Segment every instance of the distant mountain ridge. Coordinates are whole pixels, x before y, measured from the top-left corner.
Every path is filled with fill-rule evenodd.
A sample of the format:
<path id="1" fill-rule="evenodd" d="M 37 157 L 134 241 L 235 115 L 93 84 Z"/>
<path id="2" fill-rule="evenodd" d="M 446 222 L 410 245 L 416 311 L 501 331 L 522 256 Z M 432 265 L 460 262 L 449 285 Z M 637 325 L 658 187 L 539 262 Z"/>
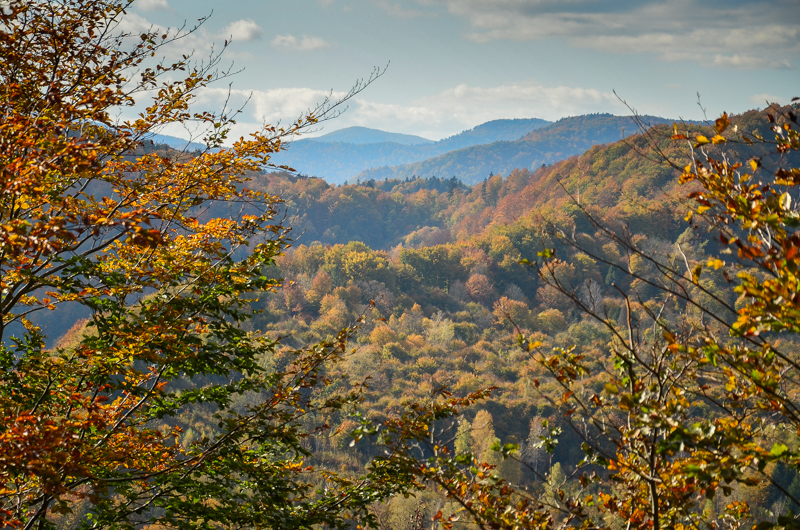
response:
<path id="1" fill-rule="evenodd" d="M 197 142 L 193 142 L 185 139 L 168 135 L 158 134 L 154 134 L 147 139 L 151 141 L 156 145 L 161 144 L 167 145 L 171 148 L 182 151 L 184 150 L 189 151 L 202 150 L 206 149 L 206 145 Z"/>
<path id="2" fill-rule="evenodd" d="M 368 144 L 385 143 L 389 142 L 404 145 L 419 145 L 436 143 L 434 141 L 419 136 L 388 132 L 376 129 L 356 126 L 334 131 L 321 136 L 308 139 L 312 141 L 328 143 L 346 143 L 359 145 Z"/>
<path id="3" fill-rule="evenodd" d="M 593 114 L 560 119 L 554 123 L 539 119 L 494 120 L 440 141 L 432 142 L 421 137 L 389 132 L 363 127 L 352 127 L 332 132 L 317 138 L 297 140 L 291 143 L 286 151 L 274 154 L 271 160 L 273 164 L 290 166 L 302 174 L 318 176 L 333 184 L 349 182 L 424 177 L 456 178 L 469 185 L 483 181 L 492 174 L 506 174 L 515 169 L 526 168 L 530 170 L 580 154 L 596 145 L 612 143 L 639 130 L 632 116 L 616 116 L 609 114 Z M 201 144 L 165 135 L 156 135 L 151 139 L 157 144 L 166 144 L 175 149 L 191 151 L 205 147 Z M 673 121 L 652 116 L 640 116 L 641 121 L 654 125 Z"/>
<path id="4" fill-rule="evenodd" d="M 491 174 L 506 174 L 515 169 L 525 168 L 533 171 L 544 164 L 550 164 L 582 153 L 595 145 L 612 143 L 639 131 L 632 116 L 616 116 L 609 114 L 595 114 L 565 118 L 532 131 L 517 141 L 502 141 L 481 145 L 475 145 L 452 151 L 418 162 L 367 169 L 358 174 L 352 181 L 361 181 L 393 179 L 403 179 L 415 176 L 449 178 L 454 176 L 466 184 L 474 184 L 485 179 Z M 652 125 L 672 123 L 672 120 L 651 116 L 640 116 L 643 121 Z"/>
<path id="5" fill-rule="evenodd" d="M 313 139 L 303 139 L 292 142 L 286 151 L 275 154 L 271 161 L 278 165 L 287 165 L 301 173 L 321 177 L 332 183 L 342 183 L 367 169 L 384 166 L 394 166 L 418 162 L 447 153 L 456 149 L 505 140 L 516 140 L 536 129 L 552 123 L 543 119 L 521 119 L 494 120 L 440 141 L 421 145 L 402 144 L 395 142 L 363 143 L 348 143 L 337 140 L 336 132 L 330 134 L 335 141 L 321 141 L 317 138 Z M 357 131 L 357 136 L 363 133 Z M 344 133 L 345 137 L 350 133 Z"/>
<path id="6" fill-rule="evenodd" d="M 534 131 L 552 124 L 550 121 L 534 118 L 532 119 L 507 119 L 490 121 L 458 134 L 441 140 L 437 144 L 448 151 L 476 145 L 487 144 L 502 141 L 510 141 L 517 140 Z"/>

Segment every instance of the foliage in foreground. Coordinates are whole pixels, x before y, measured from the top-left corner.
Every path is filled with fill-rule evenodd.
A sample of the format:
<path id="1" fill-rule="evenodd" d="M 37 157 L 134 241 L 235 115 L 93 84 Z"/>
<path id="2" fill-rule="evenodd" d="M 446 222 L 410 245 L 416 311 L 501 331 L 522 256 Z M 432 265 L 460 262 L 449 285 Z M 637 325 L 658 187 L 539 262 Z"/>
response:
<path id="1" fill-rule="evenodd" d="M 246 176 L 265 167 L 284 139 L 333 114 L 338 102 L 328 102 L 287 129 L 266 128 L 221 149 L 235 113 L 193 113 L 189 105 L 196 91 L 228 75 L 217 70 L 218 54 L 195 66 L 185 56 L 172 63 L 150 61 L 188 32 L 127 34 L 120 25 L 131 2 L 114 0 L 50 2 L 11 0 L 0 8 L 0 303 L 0 526 L 25 529 L 49 527 L 132 528 L 154 523 L 173 528 L 306 528 L 319 524 L 343 528 L 354 516 L 369 522 L 368 504 L 409 487 L 404 476 L 350 475 L 315 471 L 303 461 L 310 455 L 303 442 L 323 425 L 305 421 L 309 413 L 342 408 L 358 400 L 359 385 L 333 394 L 325 370 L 343 358 L 352 328 L 316 345 L 296 349 L 282 370 L 268 370 L 266 360 L 276 350 L 276 343 L 241 326 L 252 317 L 251 299 L 281 285 L 265 273 L 287 245 L 287 229 L 275 221 L 279 198 L 245 188 Z M 191 155 L 140 150 L 143 141 L 167 124 L 198 123 L 208 149 Z M 42 330 L 32 322 L 33 314 L 81 307 L 88 318 L 81 332 L 49 350 Z M 181 444 L 181 416 L 192 410 L 205 410 L 209 428 L 203 437 Z M 233 204 L 243 211 L 229 218 L 202 218 L 203 207 L 211 202 Z M 120 122 L 112 118 L 121 107 L 131 109 L 145 92 L 153 97 L 135 120 Z"/>
<path id="2" fill-rule="evenodd" d="M 780 476 L 798 473 L 797 355 L 797 308 L 798 214 L 793 195 L 800 178 L 796 155 L 800 146 L 796 110 L 790 107 L 768 114 L 774 141 L 738 129 L 725 114 L 716 121 L 712 135 L 675 130 L 672 140 L 689 143 L 693 154 L 689 164 L 677 164 L 697 206 L 686 216 L 697 231 L 705 227 L 716 236 L 701 254 L 688 255 L 680 245 L 659 251 L 640 245 L 630 233 L 614 232 L 583 210 L 607 244 L 618 245 L 629 257 L 627 264 L 599 256 L 580 241 L 555 229 L 554 236 L 638 284 L 638 289 L 619 290 L 625 305 L 621 318 L 611 318 L 602 301 L 579 294 L 557 274 L 558 263 L 551 251 L 542 251 L 541 274 L 548 283 L 573 300 L 580 309 L 612 334 L 605 370 L 608 378 L 600 391 L 587 389 L 583 383 L 592 372 L 585 353 L 573 348 L 546 352 L 537 340 L 520 339 L 562 387 L 565 414 L 572 430 L 584 440 L 585 468 L 598 467 L 604 472 L 592 479 L 604 485 L 600 493 L 584 497 L 583 503 L 596 505 L 606 521 L 619 521 L 631 528 L 662 528 L 719 527 L 797 528 L 798 490 Z M 764 505 L 766 486 L 780 491 L 775 504 Z M 759 156 L 748 155 L 755 144 L 763 148 Z"/>
<path id="3" fill-rule="evenodd" d="M 176 36 L 125 36 L 112 30 L 127 4 L 114 2 L 45 3 L 19 0 L 3 11 L 0 158 L 2 169 L 2 367 L 0 448 L 1 522 L 10 527 L 220 527 L 405 526 L 408 500 L 415 525 L 430 517 L 442 527 L 516 528 L 793 527 L 800 486 L 795 346 L 798 250 L 796 200 L 798 135 L 792 108 L 772 115 L 775 142 L 741 133 L 724 117 L 708 130 L 675 131 L 674 142 L 692 141 L 693 164 L 678 167 L 699 205 L 695 216 L 721 236 L 718 243 L 675 228 L 674 213 L 641 201 L 667 182 L 669 172 L 617 156 L 645 144 L 662 162 L 673 156 L 658 137 L 646 136 L 537 172 L 490 178 L 468 193 L 455 184 L 419 204 L 420 219 L 442 221 L 462 243 L 377 252 L 361 244 L 304 247 L 283 258 L 288 235 L 275 219 L 278 198 L 244 189 L 245 176 L 261 168 L 285 138 L 325 115 L 325 109 L 286 130 L 268 129 L 227 149 L 187 155 L 136 149 L 148 133 L 168 123 L 195 120 L 209 125 L 208 145 L 220 146 L 230 118 L 190 113 L 192 91 L 215 79 L 213 61 L 174 83 L 161 78 L 189 66 L 184 60 L 147 69 L 145 60 Z M 78 305 L 91 317 L 49 350 L 33 315 Z M 132 123 L 113 123 L 108 111 L 154 86 L 160 89 L 152 105 Z M 247 215 L 210 219 L 201 208 L 211 202 L 239 205 Z M 544 242 L 537 278 L 525 278 L 515 265 Z M 517 224 L 507 222 L 532 196 L 548 201 Z M 354 352 L 351 321 L 375 312 Z M 473 415 L 462 413 L 494 385 L 497 397 Z M 260 331 L 295 332 L 282 348 Z M 605 186 L 584 185 L 586 172 L 603 173 Z M 523 351 L 513 348 L 513 323 L 523 330 Z M 423 247 L 434 235 L 419 233 L 406 243 Z M 276 258 L 289 281 L 281 285 L 271 267 Z M 634 233 L 609 229 L 615 220 L 625 220 Z M 141 84 L 132 84 L 126 72 L 142 67 Z M 617 188 L 633 198 L 623 204 L 613 197 Z M 560 188 L 548 179 L 568 170 Z"/>

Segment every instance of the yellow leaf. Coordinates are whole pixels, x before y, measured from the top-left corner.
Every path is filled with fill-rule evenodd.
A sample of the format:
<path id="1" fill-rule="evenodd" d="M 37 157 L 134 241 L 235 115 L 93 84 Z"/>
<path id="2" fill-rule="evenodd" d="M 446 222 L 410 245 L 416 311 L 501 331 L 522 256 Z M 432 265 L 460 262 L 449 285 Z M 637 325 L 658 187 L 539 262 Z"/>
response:
<path id="1" fill-rule="evenodd" d="M 725 265 L 725 264 L 726 263 L 719 259 L 713 258 L 715 259 L 709 259 L 707 262 L 707 266 L 712 267 L 716 270 L 717 270 Z"/>
<path id="2" fill-rule="evenodd" d="M 696 138 L 696 142 L 697 142 L 696 146 L 698 146 L 710 143 L 710 142 L 706 136 L 702 135 L 698 135 Z"/>
<path id="3" fill-rule="evenodd" d="M 713 144 L 718 144 L 726 142 L 727 140 L 726 138 L 718 134 L 719 135 L 714 136 L 711 140 Z"/>
<path id="4" fill-rule="evenodd" d="M 702 271 L 702 265 L 698 264 L 692 271 L 692 279 L 694 283 L 698 283 L 700 275 Z"/>

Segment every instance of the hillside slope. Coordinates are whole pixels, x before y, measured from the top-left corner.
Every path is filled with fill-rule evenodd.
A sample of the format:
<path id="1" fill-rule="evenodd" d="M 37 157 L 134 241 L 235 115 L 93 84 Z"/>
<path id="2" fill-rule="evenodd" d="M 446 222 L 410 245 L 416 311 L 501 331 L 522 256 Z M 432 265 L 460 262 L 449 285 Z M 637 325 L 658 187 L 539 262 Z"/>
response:
<path id="1" fill-rule="evenodd" d="M 454 176 L 468 184 L 474 184 L 486 178 L 491 174 L 508 174 L 511 170 L 521 168 L 535 169 L 544 164 L 550 164 L 584 152 L 595 145 L 615 142 L 626 136 L 637 132 L 636 125 L 631 116 L 614 116 L 607 113 L 566 118 L 533 131 L 516 141 L 502 141 L 484 145 L 476 145 L 434 157 L 423 161 L 390 167 L 371 168 L 356 175 L 355 179 L 363 181 L 372 179 L 379 180 L 392 178 L 401 179 L 416 175 L 421 177 L 436 176 L 447 178 Z M 671 123 L 671 120 L 656 117 L 644 116 L 645 121 L 652 124 Z"/>
<path id="2" fill-rule="evenodd" d="M 444 139 L 437 142 L 437 148 L 445 152 L 475 145 L 487 144 L 499 141 L 508 141 L 517 140 L 534 131 L 547 126 L 553 123 L 548 121 L 534 118 L 535 119 L 506 119 L 490 121 L 458 134 Z"/>
<path id="3" fill-rule="evenodd" d="M 350 357 L 337 368 L 341 374 L 369 379 L 370 391 L 359 408 L 366 417 L 383 419 L 409 401 L 424 402 L 436 388 L 447 386 L 458 397 L 487 386 L 495 389 L 490 399 L 470 411 L 453 430 L 477 453 L 485 454 L 487 442 L 519 444 L 526 464 L 539 467 L 538 477 L 514 459 L 496 460 L 498 472 L 504 479 L 533 488 L 542 486 L 542 473 L 563 467 L 575 469 L 583 457 L 581 431 L 571 429 L 561 387 L 544 366 L 554 347 L 576 347 L 576 364 L 556 364 L 555 373 L 578 366 L 585 371 L 579 389 L 588 396 L 604 387 L 614 370 L 612 349 L 619 337 L 613 329 L 648 332 L 654 307 L 667 308 L 661 315 L 665 320 L 684 310 L 675 299 L 622 272 L 633 271 L 646 276 L 651 265 L 625 249 L 585 219 L 584 208 L 607 227 L 626 225 L 634 245 L 668 263 L 674 259 L 700 270 L 715 243 L 705 231 L 684 221 L 691 185 L 679 185 L 680 170 L 662 162 L 663 153 L 680 166 L 691 157 L 686 141 L 671 140 L 672 128 L 661 125 L 647 139 L 639 135 L 612 144 L 592 147 L 589 151 L 533 172 L 525 168 L 479 183 L 466 194 L 462 188 L 436 190 L 439 205 L 438 226 L 422 227 L 452 235 L 451 243 L 407 244 L 384 251 L 355 241 L 345 244 L 300 246 L 278 260 L 278 274 L 286 280 L 283 290 L 266 294 L 259 302 L 260 313 L 252 328 L 287 338 L 288 347 L 331 335 L 363 314 L 368 315 Z M 519 260 L 534 259 L 543 248 L 553 249 L 559 260 L 551 262 L 559 281 L 586 306 L 593 306 L 610 321 L 611 331 L 576 309 L 576 305 Z M 359 190 L 372 192 L 383 201 L 417 201 L 405 186 L 433 181 L 428 178 L 375 184 L 326 189 L 343 204 Z M 768 156 L 769 145 L 745 146 L 734 141 L 724 146 L 706 146 L 714 157 L 726 152 L 739 161 L 758 155 L 765 167 L 788 161 L 782 157 Z M 734 270 L 705 271 L 704 288 L 732 307 L 737 297 L 726 275 Z M 538 452 L 544 420 L 564 432 L 552 454 Z M 765 130 L 769 124 L 763 112 L 731 118 L 741 131 Z M 522 350 L 516 340 L 520 331 L 541 346 L 540 355 Z M 355 460 L 342 451 L 349 440 L 344 435 L 325 457 Z M 331 428 L 358 426 L 349 416 L 331 417 Z M 760 505 L 768 506 L 781 494 L 776 490 L 764 493 Z M 690 136 L 710 135 L 710 127 L 692 127 Z M 772 475 L 785 487 L 795 479 Z M 274 362 L 290 362 L 289 350 Z M 796 352 L 797 344 L 788 343 L 786 348 Z"/>
<path id="4" fill-rule="evenodd" d="M 153 134 L 148 140 L 152 142 L 156 146 L 165 146 L 180 151 L 189 151 L 202 150 L 206 149 L 206 145 L 202 143 L 187 140 L 183 138 L 160 134 Z"/>
<path id="5" fill-rule="evenodd" d="M 486 441 L 518 444 L 530 463 L 545 474 L 551 464 L 574 468 L 583 457 L 580 441 L 559 409 L 563 392 L 531 354 L 520 349 L 515 336 L 519 331 L 541 343 L 544 352 L 554 347 L 575 346 L 588 370 L 582 389 L 602 388 L 612 370 L 606 363 L 614 335 L 574 309 L 574 305 L 518 260 L 532 258 L 544 248 L 553 248 L 560 259 L 559 277 L 583 298 L 599 302 L 610 319 L 648 322 L 644 308 L 658 301 L 657 293 L 581 251 L 629 269 L 644 267 L 585 220 L 581 206 L 608 226 L 627 225 L 637 244 L 649 252 L 673 252 L 678 245 L 691 265 L 705 263 L 706 231 L 693 229 L 683 220 L 689 186 L 678 185 L 679 171 L 660 161 L 660 152 L 679 162 L 688 156 L 685 142 L 670 140 L 671 128 L 660 125 L 653 133 L 654 144 L 639 135 L 608 145 L 597 145 L 582 154 L 533 171 L 524 168 L 493 177 L 468 189 L 451 179 L 417 179 L 371 182 L 366 185 L 333 186 L 320 179 L 277 174 L 257 176 L 251 185 L 281 195 L 294 216 L 290 224 L 311 231 L 267 273 L 285 279 L 282 288 L 263 293 L 253 307 L 259 312 L 246 329 L 282 338 L 283 349 L 266 362 L 278 372 L 293 362 L 293 347 L 330 337 L 366 314 L 350 354 L 330 370 L 331 390 L 350 390 L 342 375 L 370 382 L 359 408 L 366 417 L 381 421 L 408 400 L 423 401 L 445 384 L 458 396 L 486 387 L 496 388 L 491 397 L 461 418 L 473 451 L 485 451 Z M 365 463 L 370 445 L 351 451 L 347 433 L 358 425 L 345 410 L 324 418 L 331 427 L 330 436 L 318 443 L 311 463 L 353 467 Z M 498 462 L 498 473 L 508 480 L 534 489 L 542 480 L 514 459 Z M 543 420 L 565 433 L 551 455 L 536 452 Z M 762 113 L 733 118 L 742 131 L 769 126 Z M 720 272 L 705 285 L 721 292 L 728 304 L 736 299 Z M 199 434 L 216 420 L 194 415 L 190 424 Z M 561 230 L 582 249 L 550 237 L 550 226 Z M 763 153 L 763 146 L 744 147 L 743 158 Z M 627 304 L 619 292 L 637 292 L 638 303 Z M 60 310 L 46 315 L 57 325 L 65 322 Z M 762 157 L 764 166 L 776 163 L 776 158 Z"/>
<path id="6" fill-rule="evenodd" d="M 353 240 L 364 242 L 371 248 L 388 250 L 400 244 L 406 247 L 421 247 L 452 242 L 466 242 L 496 228 L 522 223 L 525 227 L 536 225 L 533 217 L 544 212 L 571 212 L 569 192 L 615 220 L 653 229 L 669 230 L 670 220 L 652 224 L 654 207 L 674 202 L 675 196 L 669 196 L 675 173 L 669 166 L 655 163 L 636 152 L 647 149 L 647 141 L 638 134 L 608 145 L 595 145 L 579 156 L 573 156 L 545 167 L 514 169 L 504 175 L 497 174 L 470 187 L 453 178 L 447 179 L 434 177 L 378 180 L 337 186 L 318 178 L 299 178 L 284 174 L 267 174 L 255 179 L 250 186 L 283 198 L 289 222 L 301 236 L 299 242 L 306 244 L 317 241 L 325 245 L 343 244 Z M 681 147 L 670 141 L 668 127 L 661 125 L 654 131 L 665 144 L 661 146 L 668 154 Z M 557 130 L 565 134 L 569 127 L 568 123 Z M 509 146 L 512 141 L 499 144 Z"/>
<path id="7" fill-rule="evenodd" d="M 564 120 L 528 135 L 526 142 L 576 149 L 589 144 L 588 150 L 546 166 L 538 165 L 533 170 L 523 166 L 482 180 L 470 187 L 453 178 L 440 177 L 367 180 L 357 184 L 335 186 L 319 178 L 300 178 L 279 174 L 264 175 L 256 178 L 250 185 L 284 198 L 290 225 L 295 227 L 302 243 L 342 244 L 354 240 L 363 242 L 372 248 L 388 250 L 402 243 L 406 247 L 421 247 L 452 242 L 464 242 L 493 230 L 517 224 L 527 227 L 537 226 L 536 216 L 551 212 L 577 223 L 572 196 L 614 222 L 625 223 L 642 231 L 667 237 L 675 215 L 684 215 L 685 211 L 673 212 L 680 197 L 675 191 L 677 184 L 675 171 L 668 165 L 654 162 L 655 155 L 647 139 L 638 134 L 607 144 L 591 144 L 618 133 L 626 121 L 606 115 Z M 685 145 L 670 139 L 672 129 L 662 123 L 650 131 L 662 151 L 679 159 Z M 495 161 L 515 167 L 510 147 L 524 142 L 504 142 L 494 146 Z M 753 130 L 766 120 L 759 112 L 731 118 L 744 130 Z M 510 160 L 504 160 L 499 145 L 507 148 Z M 740 146 L 754 151 L 747 156 L 759 155 L 755 147 Z M 581 123 L 591 119 L 595 127 L 586 127 Z M 695 129 L 710 133 L 696 124 Z"/>

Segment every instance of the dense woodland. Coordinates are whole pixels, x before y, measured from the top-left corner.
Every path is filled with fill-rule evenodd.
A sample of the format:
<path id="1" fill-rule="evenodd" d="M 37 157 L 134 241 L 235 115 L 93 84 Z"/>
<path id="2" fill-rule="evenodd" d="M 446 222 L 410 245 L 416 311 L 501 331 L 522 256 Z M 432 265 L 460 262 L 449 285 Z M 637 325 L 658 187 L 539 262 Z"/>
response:
<path id="1" fill-rule="evenodd" d="M 461 396 L 482 388 L 495 388 L 489 401 L 470 410 L 459 422 L 442 426 L 457 451 L 469 448 L 479 459 L 494 463 L 503 478 L 553 498 L 555 490 L 579 491 L 577 466 L 584 456 L 580 440 L 565 421 L 560 386 L 534 357 L 517 344 L 520 332 L 546 349 L 573 347 L 589 359 L 586 367 L 595 375 L 580 382 L 583 392 L 602 389 L 609 379 L 608 347 L 616 338 L 588 312 L 602 310 L 611 321 L 623 323 L 626 303 L 620 293 L 634 293 L 639 320 L 648 320 L 647 306 L 659 301 L 662 291 L 607 264 L 618 263 L 636 276 L 648 277 L 656 272 L 653 264 L 606 237 L 605 228 L 628 236 L 630 243 L 647 254 L 675 261 L 679 252 L 688 265 L 702 263 L 720 247 L 703 227 L 686 222 L 691 186 L 679 184 L 676 170 L 662 159 L 686 157 L 686 147 L 670 138 L 671 127 L 661 125 L 625 140 L 593 147 L 583 154 L 530 172 L 527 168 L 489 177 L 468 189 L 453 180 L 425 179 L 386 180 L 351 186 L 331 186 L 320 180 L 268 175 L 253 182 L 285 198 L 288 211 L 297 211 L 298 244 L 277 261 L 275 273 L 284 279 L 283 289 L 260 298 L 252 330 L 267 330 L 288 346 L 318 341 L 366 314 L 366 323 L 360 328 L 353 356 L 339 368 L 349 377 L 369 382 L 360 410 L 378 423 L 401 409 L 404 403 L 422 400 L 435 389 L 445 385 Z M 702 506 L 706 518 L 721 516 L 732 499 L 750 502 L 757 517 L 798 508 L 787 501 L 780 487 L 800 499 L 800 475 L 781 464 L 769 468 L 776 485 L 743 486 Z M 428 519 L 439 510 L 455 510 L 446 498 L 429 493 L 413 500 L 397 498 L 387 507 L 385 528 L 402 528 L 420 508 Z M 323 458 L 354 464 L 350 451 L 365 458 L 371 454 L 369 443 L 361 442 L 349 451 L 347 432 L 357 424 L 344 415 L 329 419 L 334 427 Z M 720 271 L 704 280 L 704 289 L 732 307 L 738 296 L 729 286 L 728 274 Z M 545 249 L 552 249 L 557 258 L 551 271 L 571 297 L 521 261 L 534 260 Z M 739 129 L 768 134 L 767 113 L 754 111 L 731 119 Z M 553 425 L 564 429 L 551 454 L 542 449 L 541 440 Z M 520 446 L 515 458 L 504 460 L 490 449 L 495 442 Z M 733 153 L 744 160 L 768 151 L 742 144 Z M 763 164 L 775 167 L 787 161 L 763 156 Z M 799 441 L 793 434 L 780 439 L 795 448 Z M 691 415 L 708 414 L 699 403 Z M 790 338 L 783 347 L 796 348 Z"/>
<path id="2" fill-rule="evenodd" d="M 294 138 L 323 124 L 383 73 L 379 69 L 338 99 L 327 99 L 289 126 L 264 128 L 233 142 L 229 136 L 236 114 L 192 110 L 196 92 L 229 76 L 217 51 L 201 62 L 160 60 L 169 48 L 200 28 L 126 30 L 130 0 L 8 0 L 0 10 L 0 409 L 0 528 L 27 530 L 418 529 L 798 529 L 800 505 L 800 207 L 798 104 L 718 117 L 713 123 L 670 123 L 633 116 L 636 134 L 617 140 L 626 118 L 600 115 L 571 118 L 546 126 L 539 120 L 488 124 L 439 143 L 473 145 L 490 135 L 529 133 L 524 138 L 452 152 L 412 168 L 382 168 L 343 186 L 285 171 L 278 156 Z M 179 151 L 154 141 L 165 127 L 190 122 L 205 130 L 204 144 Z M 386 153 L 434 147 L 380 143 Z M 335 152 L 344 144 L 315 142 Z"/>
<path id="3" fill-rule="evenodd" d="M 355 185 L 331 185 L 320 179 L 277 173 L 258 175 L 247 185 L 281 197 L 296 241 L 269 273 L 282 280 L 282 288 L 262 294 L 252 307 L 259 313 L 246 328 L 280 340 L 281 348 L 263 362 L 276 372 L 285 368 L 296 348 L 331 338 L 364 316 L 352 343 L 353 353 L 331 373 L 339 381 L 330 391 L 349 390 L 355 383 L 365 383 L 358 408 L 311 420 L 329 425 L 331 429 L 307 442 L 315 463 L 332 469 L 355 471 L 381 450 L 364 439 L 352 447 L 350 432 L 359 425 L 356 410 L 377 424 L 402 411 L 405 403 L 423 401 L 443 385 L 459 395 L 493 387 L 490 399 L 468 410 L 462 419 L 441 423 L 442 435 L 458 451 L 471 451 L 482 461 L 493 463 L 504 480 L 552 498 L 558 489 L 574 493 L 581 489 L 576 472 L 584 455 L 580 440 L 565 421 L 559 386 L 536 359 L 518 344 L 520 332 L 544 348 L 573 347 L 587 357 L 593 376 L 581 382 L 584 391 L 601 389 L 609 381 L 608 346 L 615 338 L 584 309 L 601 309 L 613 322 L 624 320 L 625 304 L 620 292 L 636 292 L 639 318 L 648 318 L 641 309 L 659 298 L 661 291 L 600 261 L 618 263 L 639 276 L 654 272 L 653 265 L 607 238 L 587 214 L 608 228 L 629 234 L 631 242 L 651 255 L 675 257 L 677 247 L 689 264 L 703 263 L 718 244 L 704 230 L 685 221 L 690 188 L 679 184 L 675 170 L 660 158 L 685 156 L 686 147 L 670 138 L 671 128 L 663 125 L 616 143 L 595 146 L 583 154 L 531 171 L 524 169 L 489 177 L 470 188 L 455 179 L 415 179 L 372 181 Z M 416 516 L 428 521 L 439 509 L 452 514 L 458 507 L 431 489 L 408 498 L 401 496 L 377 508 L 383 528 L 406 528 Z M 702 507 L 709 519 L 723 513 L 731 499 L 748 500 L 755 508 L 755 517 L 790 508 L 779 488 L 763 482 L 760 486 L 738 487 L 727 497 L 719 497 Z M 179 418 L 186 446 L 213 435 L 210 411 L 198 407 Z M 524 262 L 546 249 L 554 249 L 554 276 L 584 304 L 582 308 Z M 775 465 L 770 471 L 776 483 L 800 499 L 800 477 L 784 465 Z M 720 272 L 705 280 L 705 288 L 732 306 L 737 298 Z M 767 112 L 753 112 L 732 119 L 741 130 L 765 129 Z M 551 454 L 542 447 L 541 439 L 554 426 L 563 430 Z M 508 461 L 490 448 L 496 443 L 519 446 Z M 742 146 L 744 158 L 759 153 L 755 147 Z M 784 443 L 798 445 L 797 437 L 789 436 Z M 704 415 L 701 404 L 692 414 Z"/>

